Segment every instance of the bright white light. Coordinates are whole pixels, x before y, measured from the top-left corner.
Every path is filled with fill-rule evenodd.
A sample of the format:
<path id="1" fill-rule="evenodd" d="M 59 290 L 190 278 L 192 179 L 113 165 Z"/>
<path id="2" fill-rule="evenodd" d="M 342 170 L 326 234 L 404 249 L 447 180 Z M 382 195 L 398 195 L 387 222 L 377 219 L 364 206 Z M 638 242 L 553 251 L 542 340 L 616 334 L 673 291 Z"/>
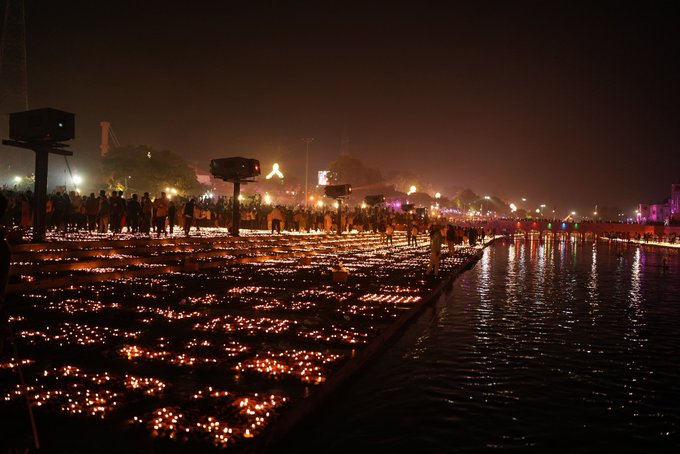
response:
<path id="1" fill-rule="evenodd" d="M 270 195 L 269 194 L 265 194 L 264 199 L 264 203 L 268 205 L 272 203 L 272 199 Z"/>
<path id="2" fill-rule="evenodd" d="M 22 181 L 22 177 L 18 176 L 15 176 L 14 178 L 14 182 L 16 183 L 20 183 Z"/>
<path id="3" fill-rule="evenodd" d="M 576 214 L 575 210 L 574 212 L 573 210 L 571 213 L 572 216 L 575 216 Z"/>
<path id="4" fill-rule="evenodd" d="M 278 163 L 274 163 L 272 167 L 272 171 L 264 178 L 269 179 L 270 179 L 274 176 L 276 176 L 279 178 L 283 178 L 284 176 L 280 170 L 280 167 Z"/>
<path id="5" fill-rule="evenodd" d="M 525 198 L 520 199 L 524 202 L 526 202 L 527 199 Z"/>
<path id="6" fill-rule="evenodd" d="M 319 207 L 323 207 L 324 206 L 324 202 L 322 200 L 318 200 L 317 202 L 317 206 Z"/>
<path id="7" fill-rule="evenodd" d="M 336 200 L 336 202 L 334 202 L 333 206 L 336 208 L 340 207 L 339 206 L 339 204 Z"/>
<path id="8" fill-rule="evenodd" d="M 72 177 L 74 185 L 78 186 L 83 182 L 83 178 L 79 175 L 73 175 Z"/>
<path id="9" fill-rule="evenodd" d="M 509 204 L 511 211 L 512 212 L 513 212 L 517 211 L 517 207 L 514 203 L 510 203 L 510 206 Z"/>
<path id="10" fill-rule="evenodd" d="M 244 200 L 244 196 L 241 194 L 239 194 L 238 199 L 239 201 L 243 201 Z"/>
<path id="11" fill-rule="evenodd" d="M 484 196 L 484 199 L 489 200 L 492 198 L 489 196 Z"/>
<path id="12" fill-rule="evenodd" d="M 415 185 L 411 185 L 413 186 L 410 186 L 409 191 L 407 194 L 409 195 L 415 193 L 417 189 Z"/>
<path id="13" fill-rule="evenodd" d="M 435 195 L 436 200 L 437 199 L 440 199 L 441 197 L 441 193 L 437 192 Z"/>
<path id="14" fill-rule="evenodd" d="M 361 207 L 363 209 L 367 208 L 367 206 L 365 202 L 362 202 Z"/>
<path id="15" fill-rule="evenodd" d="M 540 210 L 538 208 L 534 211 L 537 213 L 540 213 Z"/>

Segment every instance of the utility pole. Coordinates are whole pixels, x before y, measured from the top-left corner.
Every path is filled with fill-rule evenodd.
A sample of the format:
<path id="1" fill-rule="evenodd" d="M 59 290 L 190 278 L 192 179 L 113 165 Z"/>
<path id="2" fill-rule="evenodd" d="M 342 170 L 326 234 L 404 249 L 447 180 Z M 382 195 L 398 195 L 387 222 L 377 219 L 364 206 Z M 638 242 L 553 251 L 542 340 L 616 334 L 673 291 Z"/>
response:
<path id="1" fill-rule="evenodd" d="M 305 142 L 306 146 L 305 172 L 305 203 L 304 205 L 307 209 L 309 200 L 308 191 L 308 178 L 309 156 L 309 147 L 310 143 L 314 141 L 314 138 L 303 138 L 302 141 Z"/>

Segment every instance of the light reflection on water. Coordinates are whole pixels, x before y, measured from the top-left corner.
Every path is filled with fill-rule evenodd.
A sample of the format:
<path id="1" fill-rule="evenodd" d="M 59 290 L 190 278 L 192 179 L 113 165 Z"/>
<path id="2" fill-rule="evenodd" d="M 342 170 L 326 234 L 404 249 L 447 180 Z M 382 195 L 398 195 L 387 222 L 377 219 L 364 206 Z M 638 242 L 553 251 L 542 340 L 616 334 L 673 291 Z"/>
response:
<path id="1" fill-rule="evenodd" d="M 523 452 L 680 452 L 680 297 L 680 256 L 677 252 L 618 245 L 566 242 L 526 243 L 521 241 L 497 244 L 487 249 L 475 268 L 463 274 L 453 286 L 453 290 L 411 328 L 397 344 L 317 418 L 305 442 L 294 447 L 338 452 L 357 448 L 412 450 L 419 452 L 479 452 L 494 448 Z M 670 266 L 666 272 L 661 265 L 664 255 Z"/>

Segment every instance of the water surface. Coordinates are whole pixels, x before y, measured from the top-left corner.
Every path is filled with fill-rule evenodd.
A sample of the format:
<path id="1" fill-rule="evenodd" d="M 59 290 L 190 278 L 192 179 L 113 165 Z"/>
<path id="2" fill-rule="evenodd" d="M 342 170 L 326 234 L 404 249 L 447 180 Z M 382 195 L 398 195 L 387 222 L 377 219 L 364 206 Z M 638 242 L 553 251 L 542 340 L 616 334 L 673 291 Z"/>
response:
<path id="1" fill-rule="evenodd" d="M 423 452 L 586 452 L 680 452 L 680 257 L 677 251 L 605 243 L 521 242 L 500 242 L 488 248 L 475 267 L 458 278 L 453 287 L 360 377 L 285 443 L 285 448 L 334 452 L 370 449 Z"/>

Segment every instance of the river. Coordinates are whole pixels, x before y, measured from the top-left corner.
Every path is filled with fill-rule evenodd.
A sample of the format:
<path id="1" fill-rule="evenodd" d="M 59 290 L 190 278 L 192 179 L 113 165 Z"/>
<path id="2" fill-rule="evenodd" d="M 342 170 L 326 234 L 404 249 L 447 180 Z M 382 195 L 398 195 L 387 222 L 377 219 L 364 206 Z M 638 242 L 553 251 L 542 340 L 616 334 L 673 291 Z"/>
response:
<path id="1" fill-rule="evenodd" d="M 413 324 L 395 344 L 284 443 L 283 448 L 300 451 L 337 452 L 365 451 L 474 453 L 498 450 L 505 452 L 642 452 L 680 452 L 680 254 L 675 250 L 610 243 L 537 242 L 498 242 L 487 249 L 474 268 L 462 274 L 447 292 Z"/>

